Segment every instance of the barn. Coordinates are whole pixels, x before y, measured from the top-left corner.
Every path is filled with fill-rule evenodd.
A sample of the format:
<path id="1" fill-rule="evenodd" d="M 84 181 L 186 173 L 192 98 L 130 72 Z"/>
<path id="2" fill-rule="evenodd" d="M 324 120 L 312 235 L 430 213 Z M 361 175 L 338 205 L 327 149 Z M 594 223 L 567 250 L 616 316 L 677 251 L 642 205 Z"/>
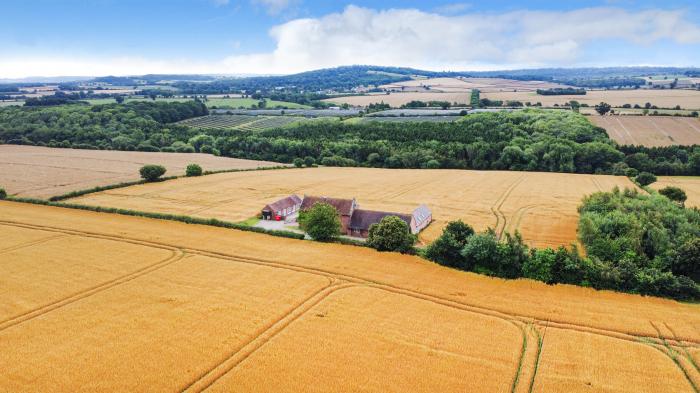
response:
<path id="1" fill-rule="evenodd" d="M 369 233 L 369 229 L 371 225 L 380 223 L 379 222 L 384 218 L 388 216 L 395 216 L 406 222 L 406 224 L 412 227 L 412 216 L 405 214 L 389 212 L 357 209 L 354 212 L 351 218 L 348 235 L 358 237 L 367 238 Z"/>
<path id="2" fill-rule="evenodd" d="M 288 217 L 296 215 L 302 207 L 302 199 L 296 195 L 292 195 L 276 201 L 264 206 L 261 212 L 262 214 L 262 219 L 267 220 L 287 220 Z"/>
<path id="3" fill-rule="evenodd" d="M 302 211 L 310 209 L 315 203 L 325 203 L 334 207 L 338 212 L 341 223 L 341 232 L 344 234 L 349 234 L 349 226 L 353 213 L 358 207 L 357 203 L 355 199 L 346 199 L 323 197 L 305 195 L 302 202 L 301 207 Z"/>

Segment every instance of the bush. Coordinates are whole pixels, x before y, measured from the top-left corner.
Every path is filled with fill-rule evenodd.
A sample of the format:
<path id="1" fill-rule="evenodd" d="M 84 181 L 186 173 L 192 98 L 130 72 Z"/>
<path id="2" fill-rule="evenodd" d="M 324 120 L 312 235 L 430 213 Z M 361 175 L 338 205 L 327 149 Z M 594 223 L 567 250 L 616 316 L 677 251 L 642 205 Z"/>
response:
<path id="1" fill-rule="evenodd" d="M 684 190 L 678 187 L 672 186 L 668 186 L 658 191 L 659 193 L 665 196 L 671 200 L 683 204 L 687 199 L 687 195 Z"/>
<path id="2" fill-rule="evenodd" d="M 7 192 L 2 188 L 0 188 L 0 200 L 5 199 L 6 199 L 7 195 Z"/>
<path id="3" fill-rule="evenodd" d="M 305 161 L 300 158 L 295 158 L 293 161 L 294 166 L 298 168 L 304 167 L 303 166 Z"/>
<path id="4" fill-rule="evenodd" d="M 144 142 L 141 142 L 136 148 L 137 151 L 148 152 L 158 152 L 161 150 L 160 149 L 148 143 Z"/>
<path id="5" fill-rule="evenodd" d="M 202 167 L 200 165 L 196 164 L 189 164 L 186 168 L 186 176 L 188 177 L 201 176 L 203 173 Z"/>
<path id="6" fill-rule="evenodd" d="M 452 267 L 461 267 L 463 264 L 463 257 L 460 253 L 466 244 L 468 238 L 474 234 L 473 228 L 460 220 L 449 222 L 443 231 L 442 235 L 427 247 L 425 253 L 426 258 L 435 262 L 441 265 Z"/>
<path id="7" fill-rule="evenodd" d="M 341 233 L 341 223 L 336 209 L 328 203 L 316 203 L 311 208 L 304 212 L 303 227 L 309 236 L 315 240 L 322 241 L 329 241 L 338 237 Z"/>
<path id="8" fill-rule="evenodd" d="M 166 168 L 162 166 L 158 165 L 144 165 L 140 170 L 140 174 L 143 179 L 147 181 L 152 182 L 157 180 L 167 172 Z"/>
<path id="9" fill-rule="evenodd" d="M 436 160 L 433 159 L 426 162 L 425 167 L 428 169 L 439 169 L 440 167 L 440 163 Z"/>
<path id="10" fill-rule="evenodd" d="M 369 229 L 369 235 L 366 243 L 371 247 L 379 251 L 394 251 L 404 253 L 410 252 L 417 238 L 410 233 L 409 225 L 403 220 L 396 216 L 386 216 L 377 224 L 371 225 Z"/>
<path id="11" fill-rule="evenodd" d="M 304 159 L 304 164 L 308 167 L 312 167 L 316 165 L 316 161 L 313 157 L 309 156 L 306 156 Z"/>
<path id="12" fill-rule="evenodd" d="M 656 176 L 648 172 L 643 172 L 639 173 L 635 178 L 636 182 L 642 186 L 646 186 L 651 184 L 657 181 L 657 180 Z"/>

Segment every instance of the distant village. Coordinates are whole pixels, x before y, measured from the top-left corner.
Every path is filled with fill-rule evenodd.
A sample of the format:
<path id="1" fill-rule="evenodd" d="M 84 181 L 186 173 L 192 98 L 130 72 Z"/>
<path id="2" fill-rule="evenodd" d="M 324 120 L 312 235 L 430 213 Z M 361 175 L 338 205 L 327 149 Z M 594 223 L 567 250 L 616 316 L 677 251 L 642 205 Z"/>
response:
<path id="1" fill-rule="evenodd" d="M 296 195 L 291 195 L 266 205 L 262 208 L 260 216 L 263 220 L 257 225 L 270 229 L 282 229 L 289 226 L 296 226 L 299 213 L 307 210 L 317 203 L 325 203 L 334 207 L 338 214 L 341 225 L 341 235 L 364 239 L 368 237 L 370 225 L 379 223 L 384 217 L 395 216 L 406 222 L 412 234 L 417 234 L 429 225 L 432 220 L 432 211 L 425 205 L 420 205 L 409 213 L 401 213 L 361 209 L 355 198 L 351 199 L 346 199 L 306 195 L 302 198 Z"/>

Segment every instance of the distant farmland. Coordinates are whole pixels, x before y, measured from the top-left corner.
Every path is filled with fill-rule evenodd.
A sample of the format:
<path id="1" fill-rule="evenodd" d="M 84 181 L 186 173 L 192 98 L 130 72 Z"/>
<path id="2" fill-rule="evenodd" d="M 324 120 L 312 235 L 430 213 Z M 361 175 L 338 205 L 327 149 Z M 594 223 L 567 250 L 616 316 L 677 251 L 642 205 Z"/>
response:
<path id="1" fill-rule="evenodd" d="M 533 91 L 540 89 L 561 88 L 566 86 L 555 83 L 540 81 L 525 81 L 497 78 L 463 78 L 442 78 L 420 79 L 384 85 L 379 87 L 389 90 L 416 91 L 449 92 L 469 92 L 473 89 L 478 89 L 483 92 L 514 91 Z"/>
<path id="2" fill-rule="evenodd" d="M 259 116 L 237 115 L 210 115 L 208 116 L 193 118 L 182 121 L 178 123 L 184 125 L 195 128 L 228 129 L 246 131 L 252 131 L 268 129 L 280 127 L 293 123 L 313 120 L 302 117 L 288 116 Z"/>
<path id="3" fill-rule="evenodd" d="M 688 207 L 696 207 L 700 208 L 700 177 L 684 176 L 660 176 L 657 181 L 650 186 L 657 190 L 659 190 L 668 186 L 674 186 L 683 189 L 686 193 L 688 198 L 685 204 Z"/>
<path id="4" fill-rule="evenodd" d="M 663 146 L 700 144 L 700 122 L 697 118 L 685 117 L 655 116 L 599 116 L 595 115 L 588 117 L 594 124 L 605 129 L 610 137 L 620 144 L 625 145 L 639 145 L 651 147 Z"/>
<path id="5" fill-rule="evenodd" d="M 354 106 L 367 106 L 372 103 L 384 103 L 396 107 L 406 104 L 411 101 L 446 101 L 451 103 L 468 104 L 470 99 L 470 92 L 447 93 L 435 92 L 393 92 L 389 94 L 372 94 L 360 96 L 348 96 L 332 98 L 323 101 L 339 104 L 348 104 Z"/>
<path id="6" fill-rule="evenodd" d="M 619 108 L 625 104 L 644 106 L 647 102 L 660 108 L 672 108 L 679 104 L 684 109 L 700 109 L 700 91 L 694 90 L 666 89 L 637 89 L 635 90 L 600 90 L 588 91 L 586 95 L 562 95 L 542 96 L 535 93 L 522 91 L 514 92 L 483 92 L 480 97 L 495 100 L 516 100 L 524 103 L 529 102 L 533 104 L 539 102 L 546 106 L 563 105 L 573 100 L 593 106 L 601 102 L 605 102 Z"/>

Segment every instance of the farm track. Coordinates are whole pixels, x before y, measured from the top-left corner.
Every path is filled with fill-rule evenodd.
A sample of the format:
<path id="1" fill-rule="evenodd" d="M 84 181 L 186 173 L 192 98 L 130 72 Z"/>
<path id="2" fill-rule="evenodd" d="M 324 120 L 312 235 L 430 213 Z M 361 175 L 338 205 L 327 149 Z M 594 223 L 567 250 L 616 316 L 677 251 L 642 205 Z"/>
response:
<path id="1" fill-rule="evenodd" d="M 62 234 L 60 235 L 55 235 L 29 242 L 13 246 L 4 249 L 0 249 L 0 255 L 6 253 L 14 251 L 28 247 L 44 243 L 53 240 L 65 237 L 68 235 Z"/>
<path id="2" fill-rule="evenodd" d="M 695 381 L 696 379 L 700 382 L 700 375 L 697 374 L 693 375 L 692 372 L 685 363 L 684 358 L 678 356 L 680 355 L 677 350 L 673 348 L 662 335 L 661 331 L 653 321 L 649 321 L 652 327 L 658 332 L 658 336 L 661 344 L 650 342 L 647 340 L 640 340 L 641 342 L 650 346 L 656 349 L 669 358 L 682 373 L 690 385 L 696 393 L 700 393 L 698 385 Z M 695 365 L 693 361 L 691 361 L 691 365 Z"/>
<path id="3" fill-rule="evenodd" d="M 537 373 L 541 359 L 542 351 L 546 334 L 547 329 L 547 325 L 545 325 L 544 330 L 541 337 L 537 328 L 533 329 L 537 338 L 537 352 L 535 360 L 534 369 L 531 378 L 529 382 L 529 387 L 528 392 L 532 393 L 534 389 Z"/>
<path id="4" fill-rule="evenodd" d="M 12 317 L 0 322 L 0 332 L 4 330 L 30 320 L 41 316 L 57 309 L 114 287 L 131 281 L 183 259 L 187 255 L 176 249 L 168 258 L 133 272 L 102 283 L 75 293 L 69 296 L 64 298 Z"/>
<path id="5" fill-rule="evenodd" d="M 71 234 L 117 241 L 171 250 L 178 250 L 185 255 L 199 255 L 230 260 L 236 262 L 267 266 L 319 275 L 331 279 L 337 279 L 419 299 L 428 301 L 456 309 L 501 319 L 507 321 L 531 322 L 538 326 L 547 326 L 600 335 L 637 343 L 640 337 L 645 338 L 658 343 L 658 335 L 635 335 L 614 329 L 602 328 L 587 325 L 549 319 L 545 320 L 534 319 L 530 316 L 485 307 L 474 304 L 465 303 L 415 290 L 411 290 L 357 276 L 342 274 L 327 270 L 307 267 L 295 264 L 278 262 L 261 259 L 207 251 L 202 249 L 186 248 L 180 249 L 164 243 L 137 240 L 126 237 L 114 236 L 71 230 L 40 225 L 18 223 L 10 221 L 0 220 L 0 225 L 12 226 Z M 700 348 L 700 340 L 695 339 L 674 337 L 680 343 L 689 347 Z M 116 282 L 113 286 L 121 284 Z M 145 272 L 141 275 L 149 273 Z"/>
<path id="6" fill-rule="evenodd" d="M 512 183 L 494 203 L 491 208 L 492 212 L 496 218 L 496 224 L 494 230 L 498 238 L 500 240 L 506 228 L 507 224 L 507 218 L 505 214 L 501 211 L 502 206 L 515 188 L 524 180 L 526 176 L 522 175 Z"/>
<path id="7" fill-rule="evenodd" d="M 633 136 L 630 132 L 620 120 L 621 119 L 617 118 L 616 121 L 625 132 L 628 136 L 631 143 L 632 144 L 638 144 L 634 137 Z"/>

